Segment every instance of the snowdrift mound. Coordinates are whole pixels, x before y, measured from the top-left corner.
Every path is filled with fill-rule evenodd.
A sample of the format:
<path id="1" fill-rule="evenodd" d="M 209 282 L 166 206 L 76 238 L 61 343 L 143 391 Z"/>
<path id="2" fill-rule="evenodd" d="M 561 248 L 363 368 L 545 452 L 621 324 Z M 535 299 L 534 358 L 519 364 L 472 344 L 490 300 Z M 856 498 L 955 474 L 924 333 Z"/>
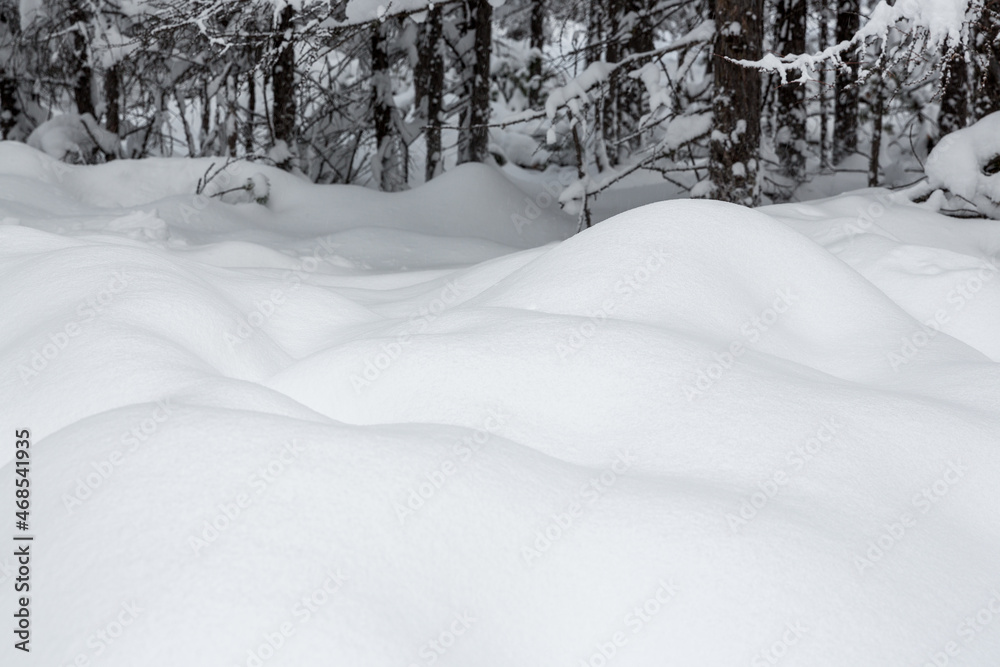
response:
<path id="1" fill-rule="evenodd" d="M 362 266 L 376 265 L 391 268 L 421 268 L 421 263 L 452 264 L 487 258 L 564 239 L 575 231 L 576 221 L 561 212 L 556 203 L 541 207 L 494 168 L 477 164 L 461 165 L 419 189 L 395 194 L 381 193 L 357 186 L 317 186 L 276 168 L 240 162 L 226 166 L 223 158 L 123 160 L 87 167 L 66 165 L 20 143 L 0 141 L 0 173 L 29 186 L 5 191 L 6 206 L 21 222 L 60 233 L 105 231 L 108 217 L 139 213 L 159 219 L 163 232 L 157 236 L 173 246 L 237 240 L 287 245 L 291 236 L 306 242 L 322 235 Z M 267 206 L 245 203 L 230 205 L 211 195 L 241 187 L 247 180 L 268 182 Z M 195 196 L 199 180 L 215 173 L 202 196 Z"/>
<path id="2" fill-rule="evenodd" d="M 942 333 L 960 340 L 997 362 L 1000 358 L 1000 279 L 1000 228 L 995 221 L 974 219 L 960 220 L 943 216 L 924 206 L 913 205 L 898 195 L 884 190 L 875 190 L 806 204 L 790 204 L 768 207 L 766 212 L 809 237 L 857 271 L 919 322 L 919 330 L 908 335 L 907 352 L 915 354 Z"/>
<path id="3" fill-rule="evenodd" d="M 562 243 L 500 255 L 502 240 L 466 238 L 443 254 L 386 227 L 345 229 L 372 248 L 316 245 L 316 216 L 339 190 L 272 181 L 275 213 L 255 205 L 209 205 L 185 227 L 170 216 L 171 194 L 156 192 L 148 209 L 105 179 L 122 165 L 73 170 L 63 186 L 34 171 L 0 178 L 0 297 L 14 315 L 0 322 L 0 391 L 6 432 L 32 430 L 34 660 L 42 667 L 87 663 L 104 667 L 322 666 L 703 665 L 900 666 L 948 663 L 979 667 L 1000 662 L 1000 636 L 985 618 L 1000 607 L 1000 450 L 1000 373 L 983 352 L 943 331 L 928 339 L 916 311 L 933 306 L 927 267 L 996 239 L 982 227 L 955 228 L 953 245 L 903 235 L 892 280 L 866 279 L 865 263 L 882 261 L 887 236 L 871 233 L 846 244 L 837 202 L 765 214 L 709 202 L 671 202 L 631 211 Z M 882 229 L 907 226 L 913 208 L 886 204 Z M 164 183 L 184 182 L 188 163 L 157 161 Z M 3 450 L 0 488 L 14 488 L 13 446 Z M 496 212 L 484 209 L 450 230 L 475 230 Z M 421 270 L 373 270 L 373 263 L 405 260 Z M 395 216 L 385 196 L 370 209 L 378 222 Z M 448 211 L 443 197 L 411 212 Z M 487 202 L 517 196 L 500 183 Z M 393 252 L 376 256 L 377 245 L 395 238 Z M 226 226 L 253 231 L 230 239 Z M 89 196 L 119 202 L 102 209 Z"/>

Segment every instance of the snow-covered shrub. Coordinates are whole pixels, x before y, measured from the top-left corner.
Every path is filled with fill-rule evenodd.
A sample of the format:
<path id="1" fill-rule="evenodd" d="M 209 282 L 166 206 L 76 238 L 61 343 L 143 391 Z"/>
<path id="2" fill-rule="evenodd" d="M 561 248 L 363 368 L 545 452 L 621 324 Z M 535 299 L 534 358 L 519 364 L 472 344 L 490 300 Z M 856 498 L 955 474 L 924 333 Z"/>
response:
<path id="1" fill-rule="evenodd" d="M 262 172 L 255 172 L 245 179 L 239 182 L 234 182 L 230 173 L 230 167 L 239 161 L 229 160 L 217 168 L 214 162 L 199 180 L 196 189 L 196 194 L 217 198 L 228 204 L 247 203 L 255 203 L 266 206 L 270 197 L 270 181 Z"/>
<path id="2" fill-rule="evenodd" d="M 32 132 L 27 141 L 29 145 L 57 159 L 69 162 L 92 164 L 119 153 L 119 137 L 100 126 L 90 114 L 78 115 L 71 112 L 53 118 L 43 123 Z"/>
<path id="3" fill-rule="evenodd" d="M 946 135 L 934 148 L 928 157 L 924 170 L 929 180 L 923 190 L 928 194 L 938 190 L 942 190 L 972 205 L 980 214 L 993 218 L 1000 218 L 1000 121 L 1000 111 L 987 116 L 973 125 Z"/>

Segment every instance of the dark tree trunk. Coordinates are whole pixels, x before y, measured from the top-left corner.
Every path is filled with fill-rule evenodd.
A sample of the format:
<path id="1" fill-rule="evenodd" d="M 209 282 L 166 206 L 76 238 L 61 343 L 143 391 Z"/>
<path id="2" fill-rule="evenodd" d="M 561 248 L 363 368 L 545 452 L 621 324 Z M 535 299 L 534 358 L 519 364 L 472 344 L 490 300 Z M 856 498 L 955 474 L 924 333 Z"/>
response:
<path id="1" fill-rule="evenodd" d="M 395 112 L 390 73 L 389 42 L 391 27 L 390 20 L 373 24 L 371 39 L 371 75 L 372 95 L 371 100 L 376 142 L 376 152 L 372 159 L 373 173 L 382 191 L 397 191 L 403 189 L 405 182 L 402 176 L 403 155 L 401 138 L 396 130 L 394 119 Z"/>
<path id="2" fill-rule="evenodd" d="M 976 27 L 975 46 L 975 58 L 977 74 L 977 82 L 974 111 L 976 120 L 1000 110 L 1000 0 L 986 0 L 981 17 Z"/>
<path id="3" fill-rule="evenodd" d="M 11 68 L 10 63 L 2 62 L 0 66 L 0 141 L 9 138 L 18 121 L 21 112 L 17 97 L 18 88 L 16 74 Z M 0 46 L 6 41 L 14 40 L 20 32 L 20 22 L 19 9 L 16 3 L 4 3 L 0 8 Z"/>
<path id="4" fill-rule="evenodd" d="M 597 155 L 599 167 L 603 170 L 619 163 L 619 138 L 622 133 L 622 85 L 619 77 L 611 77 L 607 84 L 607 91 L 597 99 L 599 121 L 597 142 L 598 144 Z M 623 0 L 610 0 L 594 10 L 600 14 L 593 22 L 598 33 L 592 37 L 599 50 L 603 39 L 603 59 L 609 63 L 618 63 L 622 55 L 621 28 L 620 20 L 624 11 Z M 601 60 L 601 53 L 598 49 L 593 60 Z"/>
<path id="5" fill-rule="evenodd" d="M 294 149 L 296 138 L 295 59 L 294 48 L 295 44 L 294 29 L 295 10 L 290 6 L 285 6 L 280 13 L 277 29 L 276 49 L 277 57 L 272 70 L 273 100 L 273 121 L 275 142 L 284 142 L 290 150 Z M 279 166 L 290 168 L 290 160 Z"/>
<path id="6" fill-rule="evenodd" d="M 226 79 L 225 93 L 226 97 L 225 131 L 226 135 L 226 157 L 235 157 L 239 143 L 238 128 L 238 90 L 240 74 L 235 62 Z"/>
<path id="7" fill-rule="evenodd" d="M 967 125 L 969 114 L 968 83 L 968 70 L 966 61 L 961 53 L 946 54 L 945 54 L 944 80 L 938 122 L 940 135 L 942 136 L 963 128 Z"/>
<path id="8" fill-rule="evenodd" d="M 474 44 L 470 55 L 473 60 L 466 83 L 466 93 L 469 105 L 467 132 L 467 142 L 460 149 L 459 163 L 472 162 L 484 162 L 488 158 L 490 94 L 490 72 L 492 41 L 492 6 L 488 0 L 467 0 L 467 15 L 470 21 L 468 25 L 474 30 Z"/>
<path id="9" fill-rule="evenodd" d="M 244 129 L 244 151 L 246 155 L 253 155 L 255 151 L 256 100 L 256 92 L 255 69 L 251 68 L 247 74 L 248 98 L 246 114 L 246 123 Z"/>
<path id="10" fill-rule="evenodd" d="M 800 72 L 796 70 L 788 73 L 787 82 L 778 88 L 775 134 L 775 149 L 780 162 L 783 175 L 796 181 L 802 178 L 805 166 L 806 118 L 804 85 L 791 82 L 800 76 Z M 780 55 L 804 53 L 806 48 L 806 0 L 776 0 L 776 23 L 775 52 Z"/>
<path id="11" fill-rule="evenodd" d="M 873 130 L 868 172 L 868 187 L 877 187 L 879 183 L 880 154 L 883 125 L 885 90 L 885 85 L 881 74 L 875 74 L 873 80 L 874 94 L 875 98 L 871 106 L 873 122 Z"/>
<path id="12" fill-rule="evenodd" d="M 416 91 L 416 105 L 425 123 L 424 133 L 426 149 L 425 180 L 429 181 L 442 173 L 441 114 L 443 103 L 444 75 L 445 67 L 441 8 L 436 5 L 429 10 L 420 32 L 418 64 L 415 71 Z"/>
<path id="13" fill-rule="evenodd" d="M 87 27 L 88 17 L 83 5 L 83 0 L 76 0 L 72 3 L 68 19 L 73 25 L 71 50 L 68 64 L 71 76 L 74 99 L 77 111 L 80 115 L 87 114 L 96 115 L 93 99 L 93 71 L 89 60 Z"/>
<path id="14" fill-rule="evenodd" d="M 389 190 L 387 179 L 388 164 L 387 153 L 389 148 L 388 144 L 392 136 L 392 114 L 391 83 L 389 77 L 389 60 L 387 40 L 387 23 L 377 22 L 372 26 L 371 43 L 371 62 L 372 110 L 376 141 L 376 154 L 373 159 L 381 190 Z"/>
<path id="15" fill-rule="evenodd" d="M 623 15 L 619 20 L 622 44 L 619 48 L 618 59 L 621 60 L 635 54 L 645 53 L 654 49 L 654 34 L 651 16 L 652 2 L 648 0 L 624 0 L 620 2 Z M 628 77 L 621 79 L 617 102 L 618 110 L 618 121 L 620 137 L 629 137 L 628 141 L 619 144 L 620 150 L 631 153 L 642 148 L 643 142 L 639 134 L 639 121 L 647 109 L 642 102 L 647 89 L 641 81 Z M 625 156 L 619 156 L 618 162 Z"/>
<path id="16" fill-rule="evenodd" d="M 585 65 L 589 66 L 593 62 L 600 61 L 604 53 L 603 44 L 606 32 L 605 19 L 607 15 L 601 0 L 590 0 L 588 8 L 587 46 L 585 54 Z"/>
<path id="17" fill-rule="evenodd" d="M 829 148 L 828 131 L 829 121 L 827 95 L 827 86 L 828 80 L 826 68 L 821 68 L 819 72 L 819 83 L 818 100 L 820 109 L 819 120 L 819 139 L 820 169 L 826 171 L 829 167 Z M 818 4 L 818 47 L 821 52 L 829 46 L 829 0 L 815 0 Z"/>
<path id="18" fill-rule="evenodd" d="M 6 140 L 16 125 L 19 112 L 17 97 L 17 83 L 15 79 L 7 75 L 4 69 L 0 67 L 0 140 Z"/>
<path id="19" fill-rule="evenodd" d="M 532 0 L 529 31 L 529 44 L 533 52 L 528 68 L 531 79 L 529 85 L 528 98 L 529 106 L 535 108 L 539 106 L 543 69 L 543 52 L 545 44 L 545 0 Z"/>
<path id="20" fill-rule="evenodd" d="M 199 155 L 205 156 L 210 154 L 211 125 L 211 100 L 208 91 L 208 84 L 202 85 L 201 96 L 201 125 L 199 141 Z"/>
<path id="21" fill-rule="evenodd" d="M 629 53 L 644 53 L 654 49 L 654 34 L 651 15 L 652 3 L 648 0 L 626 0 L 625 7 L 628 14 L 632 18 L 632 22 L 629 26 L 629 36 L 627 47 Z"/>
<path id="22" fill-rule="evenodd" d="M 858 74 L 860 53 L 856 46 L 842 55 L 846 66 L 837 70 L 835 87 L 836 95 L 834 130 L 834 164 L 838 163 L 857 150 L 859 92 L 856 84 Z M 836 30 L 836 42 L 849 41 L 860 28 L 859 4 L 858 0 L 838 0 Z"/>
<path id="23" fill-rule="evenodd" d="M 758 60 L 762 55 L 763 13 L 763 0 L 715 0 L 714 14 L 718 27 L 714 47 L 714 78 L 713 101 L 714 129 L 710 145 L 710 177 L 714 187 L 713 198 L 751 206 L 758 204 L 759 198 L 758 173 L 759 166 L 761 77 L 758 70 L 737 65 L 728 59 Z M 738 24 L 739 30 L 728 29 Z"/>
<path id="24" fill-rule="evenodd" d="M 106 71 L 104 81 L 104 95 L 106 104 L 105 125 L 108 131 L 118 135 L 121 127 L 121 108 L 120 104 L 121 92 L 121 81 L 120 66 L 116 63 Z"/>

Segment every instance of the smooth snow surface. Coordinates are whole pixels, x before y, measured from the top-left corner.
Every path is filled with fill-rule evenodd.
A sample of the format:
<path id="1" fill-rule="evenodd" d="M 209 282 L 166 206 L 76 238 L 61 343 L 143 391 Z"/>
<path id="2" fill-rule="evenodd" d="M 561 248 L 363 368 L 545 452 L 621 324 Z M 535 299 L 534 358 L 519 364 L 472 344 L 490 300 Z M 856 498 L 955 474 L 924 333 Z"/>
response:
<path id="1" fill-rule="evenodd" d="M 667 201 L 627 212 L 567 240 L 576 223 L 534 202 L 490 167 L 464 167 L 407 194 L 386 195 L 352 187 L 318 187 L 266 167 L 234 166 L 230 188 L 260 174 L 271 184 L 268 206 L 191 197 L 208 161 L 121 161 L 98 167 L 65 167 L 22 145 L 0 144 L 0 347 L 6 462 L 15 427 L 33 430 L 34 650 L 16 664 L 62 667 L 82 658 L 100 667 L 553 666 L 892 666 L 1000 664 L 1000 279 L 1000 230 L 994 222 L 951 220 L 873 192 L 753 211 L 708 201 Z M 12 508 L 13 464 L 0 472 L 0 498 Z"/>

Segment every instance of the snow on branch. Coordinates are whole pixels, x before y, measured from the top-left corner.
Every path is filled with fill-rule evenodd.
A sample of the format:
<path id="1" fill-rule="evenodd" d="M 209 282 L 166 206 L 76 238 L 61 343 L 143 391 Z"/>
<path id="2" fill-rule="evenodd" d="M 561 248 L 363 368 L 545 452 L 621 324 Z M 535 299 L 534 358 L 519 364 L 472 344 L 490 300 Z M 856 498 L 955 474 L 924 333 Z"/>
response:
<path id="1" fill-rule="evenodd" d="M 613 77 L 630 71 L 630 66 L 659 58 L 664 55 L 711 39 L 715 30 L 714 21 L 709 20 L 702 23 L 669 45 L 646 52 L 633 54 L 615 63 L 600 61 L 593 62 L 579 75 L 568 81 L 565 85 L 555 88 L 550 92 L 545 104 L 546 116 L 552 121 L 560 109 L 569 108 L 573 113 L 578 113 L 580 105 L 589 101 L 590 94 Z"/>
<path id="2" fill-rule="evenodd" d="M 801 83 L 815 80 L 818 69 L 826 62 L 832 60 L 841 64 L 843 55 L 858 45 L 865 45 L 870 39 L 880 43 L 882 52 L 889 39 L 889 31 L 900 24 L 905 24 L 911 33 L 924 39 L 927 49 L 955 48 L 969 40 L 969 26 L 976 21 L 983 10 L 983 0 L 898 0 L 894 5 L 881 0 L 874 8 L 867 22 L 850 40 L 842 41 L 814 54 L 790 54 L 782 56 L 768 54 L 759 60 L 738 60 L 734 62 L 741 65 L 779 73 L 784 84 L 789 71 L 798 70 L 801 75 L 794 81 Z"/>
<path id="3" fill-rule="evenodd" d="M 646 149 L 643 154 L 633 158 L 628 163 L 609 169 L 597 177 L 584 176 L 569 184 L 560 196 L 559 201 L 568 213 L 577 213 L 581 209 L 585 198 L 595 196 L 631 174 L 642 169 L 648 168 L 665 154 L 672 153 L 684 146 L 708 136 L 711 131 L 713 120 L 710 111 L 696 114 L 677 116 L 670 120 L 662 137 L 657 144 Z"/>

